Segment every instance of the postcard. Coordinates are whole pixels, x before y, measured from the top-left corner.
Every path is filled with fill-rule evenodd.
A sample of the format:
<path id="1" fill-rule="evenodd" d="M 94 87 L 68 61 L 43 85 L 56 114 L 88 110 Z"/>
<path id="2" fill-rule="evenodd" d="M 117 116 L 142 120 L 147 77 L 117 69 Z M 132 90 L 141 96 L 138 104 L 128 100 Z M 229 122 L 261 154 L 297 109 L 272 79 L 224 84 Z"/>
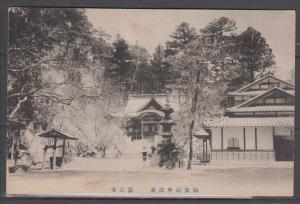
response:
<path id="1" fill-rule="evenodd" d="M 9 26 L 7 80 L 7 195 L 65 196 L 128 197 L 148 197 L 199 198 L 203 197 L 234 198 L 265 196 L 293 197 L 294 153 L 295 47 L 295 12 L 287 10 L 251 10 L 151 9 L 102 9 L 14 7 L 9 9 Z"/>

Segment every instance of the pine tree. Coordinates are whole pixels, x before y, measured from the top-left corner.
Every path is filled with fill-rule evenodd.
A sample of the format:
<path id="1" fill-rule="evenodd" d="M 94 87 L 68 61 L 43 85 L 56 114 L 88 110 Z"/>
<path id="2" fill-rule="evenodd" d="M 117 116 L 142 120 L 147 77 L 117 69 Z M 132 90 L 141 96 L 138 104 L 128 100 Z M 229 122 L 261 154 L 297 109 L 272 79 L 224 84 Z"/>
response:
<path id="1" fill-rule="evenodd" d="M 269 68 L 275 64 L 274 57 L 272 50 L 267 43 L 265 38 L 258 31 L 251 27 L 248 27 L 246 31 L 242 32 L 237 38 L 237 49 L 240 55 L 239 60 L 241 63 L 243 71 L 243 79 L 247 81 L 247 82 L 251 82 L 255 80 L 255 76 L 256 72 L 262 72 L 266 69 Z"/>

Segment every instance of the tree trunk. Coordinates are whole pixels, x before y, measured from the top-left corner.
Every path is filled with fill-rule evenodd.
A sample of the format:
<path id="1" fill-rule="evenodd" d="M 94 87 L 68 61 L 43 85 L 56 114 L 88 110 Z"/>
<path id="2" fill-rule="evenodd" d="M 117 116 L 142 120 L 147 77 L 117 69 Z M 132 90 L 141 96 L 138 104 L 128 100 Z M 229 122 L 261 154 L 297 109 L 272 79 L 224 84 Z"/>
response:
<path id="1" fill-rule="evenodd" d="M 18 101 L 18 103 L 12 112 L 10 113 L 9 118 L 10 119 L 12 119 L 16 113 L 21 107 L 21 104 L 26 101 L 27 101 L 27 97 L 26 95 L 23 99 Z"/>
<path id="2" fill-rule="evenodd" d="M 200 70 L 198 70 L 197 73 L 196 84 L 194 90 L 194 94 L 192 102 L 191 112 L 191 116 L 192 118 L 191 123 L 189 129 L 189 147 L 190 151 L 189 154 L 189 158 L 188 162 L 187 169 L 191 169 L 191 165 L 193 154 L 193 133 L 195 122 L 196 115 L 197 111 L 198 95 L 199 90 L 200 74 Z"/>
<path id="3" fill-rule="evenodd" d="M 193 157 L 193 134 L 194 120 L 192 120 L 189 131 L 189 158 L 188 162 L 187 169 L 191 169 L 191 164 Z"/>

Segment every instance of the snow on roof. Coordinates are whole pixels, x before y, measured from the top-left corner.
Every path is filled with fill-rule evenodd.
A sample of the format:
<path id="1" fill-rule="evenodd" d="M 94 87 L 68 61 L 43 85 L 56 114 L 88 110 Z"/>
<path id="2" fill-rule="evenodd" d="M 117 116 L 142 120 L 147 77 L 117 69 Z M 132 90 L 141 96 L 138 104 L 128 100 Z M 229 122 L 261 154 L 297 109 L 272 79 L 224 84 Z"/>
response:
<path id="1" fill-rule="evenodd" d="M 208 127 L 293 127 L 294 125 L 294 117 L 256 117 L 234 118 L 224 117 L 222 118 L 207 122 L 204 125 Z"/>
<path id="2" fill-rule="evenodd" d="M 160 105 L 163 106 L 165 103 L 167 96 L 166 94 L 155 94 L 157 95 L 151 94 L 131 94 L 133 95 L 129 95 L 128 101 L 126 106 L 124 112 L 126 115 L 136 113 L 140 111 L 146 106 L 148 105 L 152 98 Z"/>
<path id="3" fill-rule="evenodd" d="M 235 107 L 229 108 L 224 111 L 229 112 L 270 112 L 274 111 L 277 112 L 288 111 L 293 112 L 294 110 L 294 106 L 282 105 L 271 105 L 269 106 L 263 106 L 245 107 Z"/>
<path id="4" fill-rule="evenodd" d="M 72 137 L 67 135 L 63 133 L 53 129 L 53 130 L 46 132 L 43 133 L 39 135 L 40 137 L 51 138 L 56 138 L 70 140 L 78 140 L 78 138 Z"/>
<path id="5" fill-rule="evenodd" d="M 206 136 L 210 135 L 208 132 L 201 127 L 202 128 L 197 128 L 194 132 L 194 136 Z"/>
<path id="6" fill-rule="evenodd" d="M 241 88 L 234 92 L 241 92 L 250 87 L 264 80 L 264 79 L 271 78 L 275 79 L 276 80 L 287 84 L 293 87 L 295 86 L 291 83 L 278 78 L 272 75 L 267 75 L 264 77 L 260 78 L 245 86 Z"/>
<path id="7" fill-rule="evenodd" d="M 168 95 L 166 94 L 133 94 L 129 95 L 128 101 L 124 110 L 124 115 L 128 116 L 133 115 L 143 110 L 150 102 L 153 98 L 160 106 L 164 107 L 166 103 L 166 100 Z M 169 97 L 169 103 L 170 105 L 175 111 L 178 110 L 178 105 L 175 99 L 170 96 Z"/>
<path id="8" fill-rule="evenodd" d="M 227 92 L 227 95 L 230 96 L 256 96 L 263 93 L 267 92 L 269 90 L 255 90 L 255 91 L 239 92 L 235 91 L 231 92 Z M 287 92 L 291 94 L 293 94 L 296 92 L 293 90 L 284 90 Z"/>
<path id="9" fill-rule="evenodd" d="M 267 94 L 276 90 L 280 91 L 289 95 L 295 96 L 295 93 L 287 92 L 287 91 L 277 87 L 272 87 L 274 88 L 267 90 L 269 91 L 263 92 L 263 93 L 252 98 L 234 107 L 234 108 L 241 107 L 242 107 L 249 104 L 250 103 L 266 95 Z"/>

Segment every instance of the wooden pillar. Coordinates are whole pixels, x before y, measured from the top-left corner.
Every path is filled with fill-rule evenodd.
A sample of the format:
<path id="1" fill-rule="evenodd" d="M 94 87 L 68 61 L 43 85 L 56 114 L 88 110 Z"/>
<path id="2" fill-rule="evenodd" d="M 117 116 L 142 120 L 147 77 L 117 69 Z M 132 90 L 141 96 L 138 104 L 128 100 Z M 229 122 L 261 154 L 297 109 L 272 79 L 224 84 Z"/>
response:
<path id="1" fill-rule="evenodd" d="M 64 163 L 65 149 L 65 144 L 66 146 L 65 141 L 66 141 L 64 137 L 63 141 L 62 154 L 62 160 L 61 167 L 62 167 Z"/>
<path id="2" fill-rule="evenodd" d="M 208 146 L 207 144 L 208 140 L 206 138 L 205 143 L 205 153 L 206 157 L 205 155 L 206 162 L 208 159 L 208 148 L 207 150 Z"/>
<path id="3" fill-rule="evenodd" d="M 223 144 L 223 127 L 221 127 L 221 149 L 222 161 L 223 159 L 223 152 L 224 154 L 223 149 L 224 145 Z"/>
<path id="4" fill-rule="evenodd" d="M 273 145 L 273 151 L 275 149 L 274 145 L 275 137 L 275 127 L 272 127 L 272 131 Z"/>
<path id="5" fill-rule="evenodd" d="M 20 138 L 20 130 L 17 130 L 16 145 L 16 152 L 17 150 L 16 158 L 14 158 L 15 160 L 14 164 L 14 168 L 18 167 L 17 166 L 17 162 L 19 155 L 19 144 L 20 140 L 19 142 Z"/>
<path id="6" fill-rule="evenodd" d="M 255 126 L 255 158 L 257 161 L 257 149 L 258 151 L 257 144 L 257 129 Z"/>
<path id="7" fill-rule="evenodd" d="M 143 140 L 144 129 L 144 125 L 142 119 L 141 121 L 141 139 Z"/>
<path id="8" fill-rule="evenodd" d="M 224 147 L 223 142 L 223 127 L 221 127 L 221 149 L 222 151 Z"/>
<path id="9" fill-rule="evenodd" d="M 244 148 L 244 152 L 246 149 L 246 130 L 244 126 L 243 131 L 243 140 Z"/>
<path id="10" fill-rule="evenodd" d="M 257 128 L 255 126 L 255 149 L 257 152 Z"/>
<path id="11" fill-rule="evenodd" d="M 44 150 L 43 155 L 42 166 L 42 170 L 44 170 L 44 168 L 45 160 L 47 151 L 47 147 L 46 144 Z"/>
<path id="12" fill-rule="evenodd" d="M 205 156 L 205 146 L 204 142 L 205 144 L 204 139 L 203 137 L 202 141 L 203 155 L 202 161 L 203 160 L 204 162 L 205 158 L 204 160 Z"/>
<path id="13" fill-rule="evenodd" d="M 14 158 L 14 153 L 15 139 L 15 134 L 13 130 L 12 132 L 12 142 L 11 155 L 11 160 L 15 159 Z"/>
<path id="14" fill-rule="evenodd" d="M 210 136 L 210 139 L 208 139 L 209 143 L 210 151 L 209 149 L 210 155 L 210 161 L 212 158 L 212 133 Z"/>
<path id="15" fill-rule="evenodd" d="M 53 169 L 56 169 L 56 151 L 57 137 L 54 138 L 53 153 Z"/>

